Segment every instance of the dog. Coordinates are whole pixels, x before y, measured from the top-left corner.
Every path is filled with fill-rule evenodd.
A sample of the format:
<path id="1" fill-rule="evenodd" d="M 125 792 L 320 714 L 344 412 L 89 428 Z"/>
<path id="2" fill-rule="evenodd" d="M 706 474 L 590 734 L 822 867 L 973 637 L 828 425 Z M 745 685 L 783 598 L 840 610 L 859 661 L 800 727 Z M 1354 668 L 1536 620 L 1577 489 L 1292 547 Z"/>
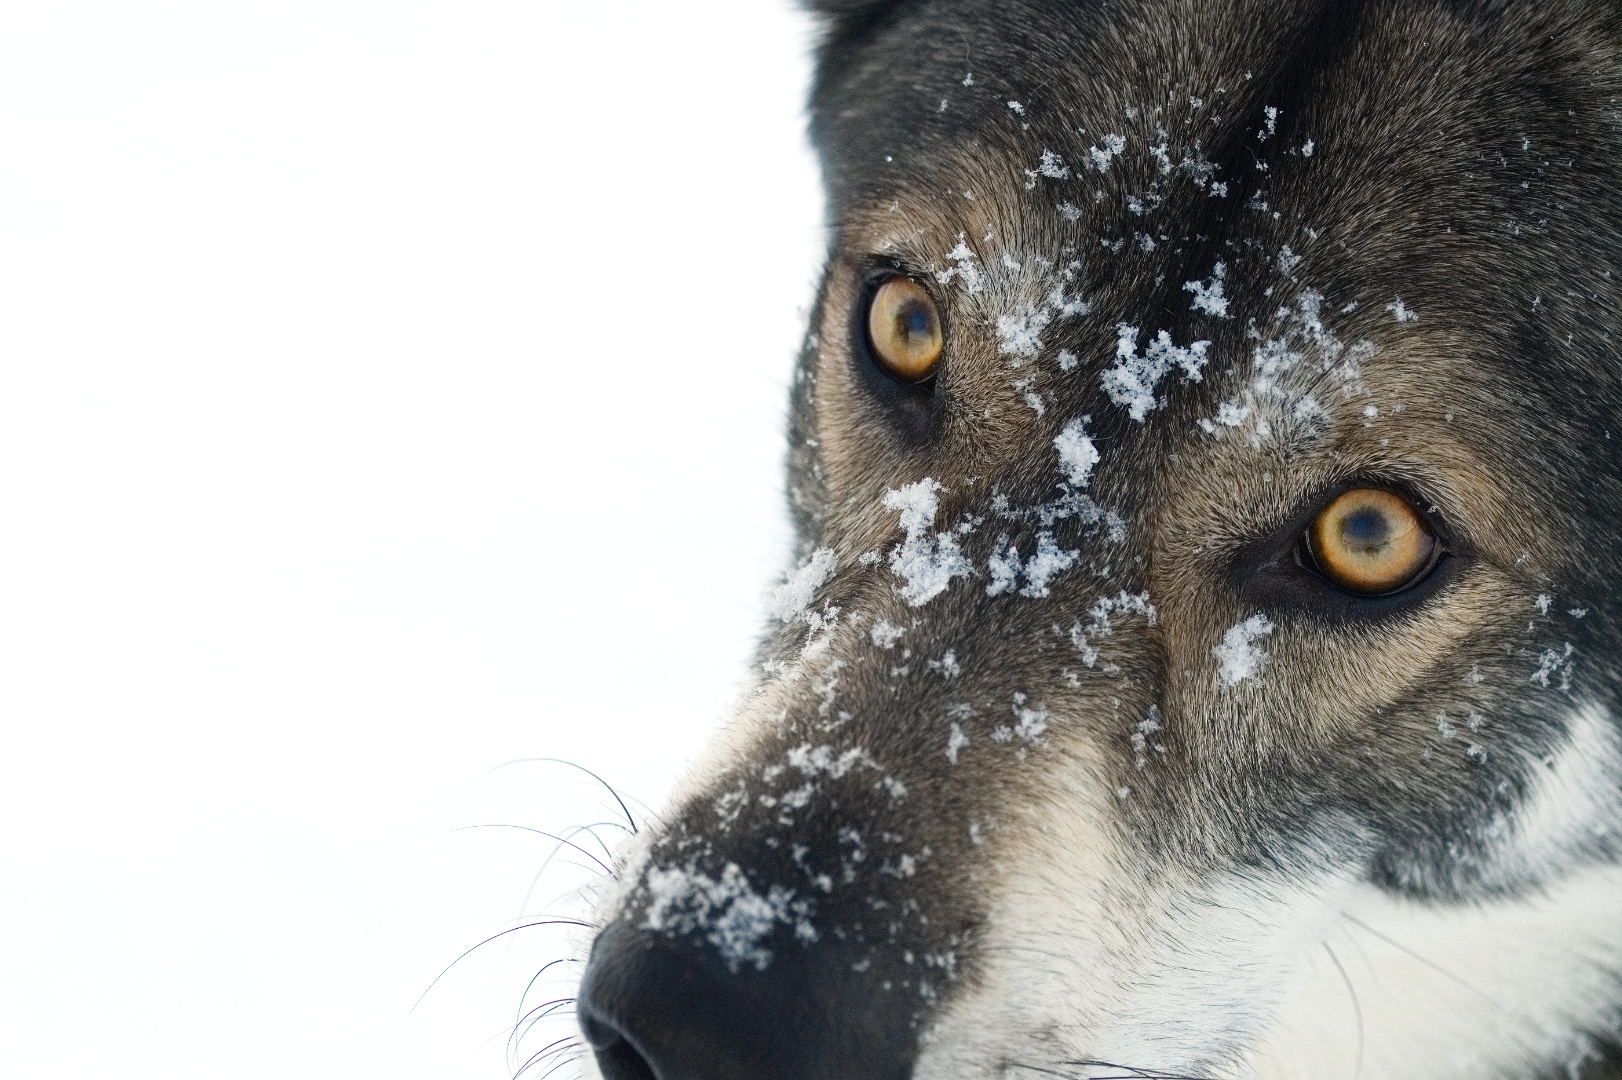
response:
<path id="1" fill-rule="evenodd" d="M 809 115 L 827 189 L 832 247 L 792 391 L 787 488 L 799 546 L 770 606 L 747 698 L 663 811 L 629 842 L 596 899 L 591 954 L 578 998 L 585 1074 L 612 1080 L 1107 1080 L 1613 1077 L 1622 1075 L 1622 537 L 1622 7 L 1593 0 L 818 0 L 823 32 Z"/>

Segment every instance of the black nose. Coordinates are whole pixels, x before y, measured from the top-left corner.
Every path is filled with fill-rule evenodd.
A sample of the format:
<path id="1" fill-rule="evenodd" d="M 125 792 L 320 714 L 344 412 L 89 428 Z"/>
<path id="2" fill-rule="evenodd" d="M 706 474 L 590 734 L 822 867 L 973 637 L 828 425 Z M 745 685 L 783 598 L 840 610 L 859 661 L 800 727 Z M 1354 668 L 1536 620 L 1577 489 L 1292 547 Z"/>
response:
<path id="1" fill-rule="evenodd" d="M 918 1045 L 917 999 L 892 982 L 870 980 L 871 967 L 839 948 L 785 940 L 774 944 L 771 961 L 762 971 L 745 962 L 734 972 L 703 936 L 676 939 L 618 924 L 605 929 L 596 940 L 579 997 L 580 1022 L 606 1080 L 908 1080 Z"/>

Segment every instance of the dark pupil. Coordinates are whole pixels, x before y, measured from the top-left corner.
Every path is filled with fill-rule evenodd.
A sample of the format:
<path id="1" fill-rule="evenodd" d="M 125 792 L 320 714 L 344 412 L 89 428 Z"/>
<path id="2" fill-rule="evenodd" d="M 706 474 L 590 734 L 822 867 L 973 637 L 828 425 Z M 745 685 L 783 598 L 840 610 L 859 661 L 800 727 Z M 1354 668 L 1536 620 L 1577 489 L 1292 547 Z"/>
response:
<path id="1" fill-rule="evenodd" d="M 1344 517 L 1341 528 L 1342 536 L 1348 546 L 1373 549 L 1384 545 L 1391 537 L 1391 524 L 1384 513 L 1374 508 L 1364 508 Z"/>
<path id="2" fill-rule="evenodd" d="M 931 313 L 927 305 L 917 302 L 912 302 L 904 306 L 899 313 L 898 319 L 903 335 L 908 338 L 928 338 L 932 336 L 933 322 Z"/>

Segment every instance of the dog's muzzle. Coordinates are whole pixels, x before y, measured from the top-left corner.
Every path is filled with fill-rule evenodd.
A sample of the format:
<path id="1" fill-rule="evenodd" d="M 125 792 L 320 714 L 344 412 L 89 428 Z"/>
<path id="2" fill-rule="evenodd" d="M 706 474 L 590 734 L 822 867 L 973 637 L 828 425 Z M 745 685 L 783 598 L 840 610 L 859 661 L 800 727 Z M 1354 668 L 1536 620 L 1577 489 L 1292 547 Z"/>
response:
<path id="1" fill-rule="evenodd" d="M 917 1051 L 919 1036 L 902 994 L 871 985 L 853 966 L 854 957 L 829 940 L 807 948 L 786 938 L 774 945 L 772 962 L 762 970 L 746 964 L 733 971 L 706 941 L 657 934 L 620 923 L 604 930 L 596 939 L 578 1003 L 581 1026 L 606 1080 L 908 1080 Z"/>

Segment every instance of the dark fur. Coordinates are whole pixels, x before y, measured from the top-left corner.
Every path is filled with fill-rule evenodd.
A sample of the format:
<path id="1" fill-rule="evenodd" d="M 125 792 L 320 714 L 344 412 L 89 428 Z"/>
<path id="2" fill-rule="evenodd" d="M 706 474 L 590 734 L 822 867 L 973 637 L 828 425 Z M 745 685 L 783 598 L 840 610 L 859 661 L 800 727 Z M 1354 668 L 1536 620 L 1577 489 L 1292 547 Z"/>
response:
<path id="1" fill-rule="evenodd" d="M 832 547 L 841 567 L 812 604 L 844 621 L 829 654 L 841 660 L 833 697 L 809 667 L 741 757 L 664 816 L 652 861 L 716 876 L 736 863 L 759 889 L 790 882 L 815 899 L 816 945 L 776 932 L 771 968 L 736 976 L 790 1012 L 784 972 L 823 989 L 830 1015 L 810 1022 L 803 1057 L 759 1056 L 751 1068 L 786 1076 L 906 1076 L 919 1035 L 949 1000 L 975 986 L 989 889 L 1007 869 L 983 834 L 1016 833 L 1079 781 L 1122 796 L 1090 820 L 1138 878 L 1254 867 L 1352 866 L 1380 886 L 1441 906 L 1542 889 L 1551 870 L 1497 859 L 1494 820 L 1515 814 L 1541 762 L 1564 746 L 1573 701 L 1621 712 L 1617 600 L 1622 559 L 1622 371 L 1613 337 L 1622 322 L 1622 8 L 1610 3 L 1392 2 L 830 2 L 811 110 L 835 242 L 794 391 L 789 490 L 803 558 Z M 974 242 L 990 221 L 1000 249 L 1084 264 L 1067 287 L 1091 312 L 1048 322 L 1025 390 L 1015 390 L 986 313 L 943 284 L 937 290 L 949 341 L 945 370 L 927 390 L 893 383 L 873 366 L 860 331 L 865 282 L 888 267 L 934 284 L 958 231 Z M 1292 562 L 1294 539 L 1328 495 L 1352 482 L 1391 485 L 1432 506 L 1451 553 L 1425 584 L 1392 598 L 1348 599 Z M 1212 437 L 1196 425 L 1251 384 L 1253 351 L 1307 287 L 1324 295 L 1324 323 L 1341 343 L 1372 342 L 1364 395 L 1334 404 L 1326 420 L 1245 447 L 1240 428 Z M 1124 541 L 1077 516 L 1050 525 L 1061 547 L 1082 553 L 1045 596 L 986 595 L 986 564 L 1001 533 L 1029 558 L 1044 527 L 1027 512 L 1055 498 L 1054 437 L 1083 414 L 1103 455 L 1087 494 L 1125 521 Z M 883 495 L 926 476 L 944 484 L 936 529 L 979 518 L 962 545 L 978 570 L 919 608 L 901 600 L 889 567 L 857 562 L 902 540 Z M 1213 345 L 1200 383 L 1167 376 L 1160 407 L 1138 423 L 1099 389 L 1123 323 Z M 1275 625 L 1267 694 L 1213 693 L 1211 644 L 1248 611 L 1264 611 Z M 803 810 L 771 803 L 805 779 L 791 770 L 768 782 L 760 769 L 806 744 L 861 748 L 883 767 L 823 777 Z M 1072 637 L 1097 599 L 1148 591 L 1158 616 L 1116 615 L 1096 667 L 1081 664 Z M 615 927 L 619 950 L 698 956 L 704 941 L 632 935 L 649 897 L 633 886 Z M 1015 692 L 1049 713 L 1054 734 L 1041 746 L 993 737 L 1016 714 Z M 774 622 L 758 659 L 793 665 L 817 628 Z M 1184 282 L 1208 278 L 1225 262 L 1229 318 L 1192 311 Z M 1487 716 L 1479 761 L 1439 734 L 1437 714 Z M 1231 192 L 1219 199 L 1146 151 L 1163 142 L 1173 163 L 1204 158 Z M 1541 652 L 1570 642 L 1574 652 L 1548 688 L 1527 685 Z M 1129 146 L 1104 172 L 1083 169 L 1090 143 L 1118 131 Z M 1622 860 L 1622 835 L 1595 835 L 1570 865 Z M 875 250 L 882 223 L 911 214 L 922 239 Z M 973 751 L 945 767 L 948 715 L 959 715 Z M 895 650 L 874 648 L 866 629 L 882 618 L 907 629 Z M 1062 155 L 1068 178 L 1027 175 L 1046 150 Z M 1131 736 L 1153 705 L 1162 721 L 1148 753 Z M 736 789 L 748 800 L 724 822 L 715 801 Z M 1399 323 L 1386 308 L 1399 297 L 1420 319 Z M 1052 363 L 1061 348 L 1081 358 L 1070 373 Z M 939 661 L 951 649 L 962 673 L 945 679 Z M 1141 216 L 1127 202 L 1150 193 L 1160 201 Z M 826 894 L 806 885 L 819 872 L 838 883 Z M 861 862 L 841 830 L 861 832 Z M 952 956 L 950 971 L 917 959 Z"/>

